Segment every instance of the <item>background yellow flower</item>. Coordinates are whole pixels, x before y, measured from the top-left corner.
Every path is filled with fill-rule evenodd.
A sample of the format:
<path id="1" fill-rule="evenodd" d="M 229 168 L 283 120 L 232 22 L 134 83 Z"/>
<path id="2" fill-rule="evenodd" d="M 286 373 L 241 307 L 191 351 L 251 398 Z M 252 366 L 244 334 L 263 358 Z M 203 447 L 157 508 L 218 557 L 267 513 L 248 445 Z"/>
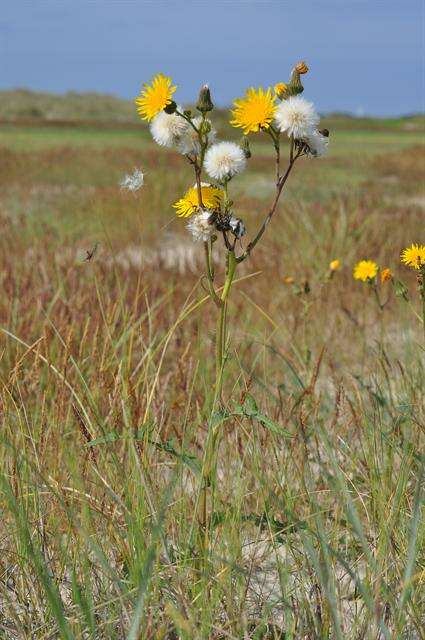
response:
<path id="1" fill-rule="evenodd" d="M 256 132 L 261 128 L 267 129 L 270 125 L 273 119 L 276 108 L 275 99 L 271 88 L 268 88 L 265 92 L 261 86 L 259 89 L 249 88 L 246 92 L 245 97 L 234 101 L 235 110 L 232 110 L 233 120 L 229 121 L 232 126 L 242 128 L 245 135 L 251 132 Z"/>
<path id="2" fill-rule="evenodd" d="M 189 189 L 182 198 L 177 201 L 173 206 L 176 210 L 178 217 L 188 217 L 197 211 L 199 204 L 198 191 L 196 186 Z M 207 209 L 215 209 L 220 205 L 223 195 L 222 189 L 203 184 L 201 188 L 203 206 Z"/>
<path id="3" fill-rule="evenodd" d="M 362 260 L 356 264 L 353 273 L 354 279 L 363 281 L 364 282 L 374 279 L 376 277 L 378 270 L 378 266 L 374 261 L 368 260 Z"/>
<path id="4" fill-rule="evenodd" d="M 333 271 L 339 270 L 341 267 L 341 263 L 339 259 L 335 259 L 330 262 L 329 267 L 330 270 Z"/>
<path id="5" fill-rule="evenodd" d="M 151 85 L 145 83 L 140 95 L 135 101 L 139 115 L 144 119 L 150 121 L 169 104 L 172 102 L 172 94 L 176 91 L 176 87 L 172 85 L 172 79 L 159 73 L 152 80 Z"/>

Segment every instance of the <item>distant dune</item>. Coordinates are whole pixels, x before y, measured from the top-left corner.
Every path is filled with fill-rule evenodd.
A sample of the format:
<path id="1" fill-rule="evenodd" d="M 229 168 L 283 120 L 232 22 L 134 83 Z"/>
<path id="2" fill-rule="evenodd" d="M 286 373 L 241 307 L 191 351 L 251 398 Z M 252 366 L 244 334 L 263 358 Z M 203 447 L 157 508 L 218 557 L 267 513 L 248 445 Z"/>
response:
<path id="1" fill-rule="evenodd" d="M 30 91 L 25 89 L 0 90 L 0 119 L 4 121 L 25 120 L 71 121 L 75 120 L 113 122 L 131 122 L 135 123 L 139 120 L 133 102 L 110 95 L 94 93 L 85 93 L 69 92 L 65 94 L 56 94 Z"/>
<path id="2" fill-rule="evenodd" d="M 4 123 L 33 124 L 63 124 L 67 125 L 71 123 L 113 125 L 120 124 L 131 127 L 140 123 L 133 101 L 124 99 L 111 95 L 92 92 L 82 93 L 71 91 L 65 94 L 58 94 L 43 92 L 37 92 L 26 89 L 11 89 L 9 90 L 0 90 L 0 122 Z M 394 118 L 358 117 L 348 113 L 333 112 L 325 115 L 324 127 L 328 125 L 335 129 L 383 129 L 389 126 L 424 132 L 425 118 L 422 114 L 410 114 L 403 117 Z M 221 128 L 225 123 L 227 116 L 224 110 L 216 109 L 214 113 L 217 125 Z"/>

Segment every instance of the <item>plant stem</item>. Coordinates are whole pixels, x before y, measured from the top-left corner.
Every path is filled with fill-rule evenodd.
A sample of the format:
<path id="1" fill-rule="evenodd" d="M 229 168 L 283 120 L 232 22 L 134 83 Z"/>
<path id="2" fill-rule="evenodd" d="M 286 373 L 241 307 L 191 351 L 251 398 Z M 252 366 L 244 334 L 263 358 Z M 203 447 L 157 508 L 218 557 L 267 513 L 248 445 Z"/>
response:
<path id="1" fill-rule="evenodd" d="M 215 298 L 211 295 L 214 301 L 218 300 L 219 312 L 217 322 L 215 341 L 216 359 L 215 391 L 211 417 L 214 415 L 216 404 L 222 404 L 223 371 L 225 362 L 226 329 L 227 315 L 227 305 L 232 283 L 234 278 L 237 264 L 236 258 L 233 250 L 229 250 L 226 257 L 226 277 L 221 296 L 217 295 L 212 284 Z M 201 542 L 204 566 L 206 562 L 206 556 L 209 544 L 209 519 L 212 513 L 213 491 L 214 480 L 219 426 L 211 426 L 211 418 L 210 421 L 202 470 L 202 482 L 199 509 L 201 529 Z M 211 504 L 208 509 L 209 496 Z M 206 253 L 208 258 L 207 246 Z M 207 266 L 209 265 L 207 258 Z"/>
<path id="2" fill-rule="evenodd" d="M 226 259 L 226 277 L 224 287 L 220 299 L 220 311 L 217 322 L 216 337 L 216 371 L 215 394 L 215 401 L 221 401 L 223 376 L 224 357 L 226 336 L 227 302 L 235 272 L 237 264 L 235 254 L 233 250 L 229 250 Z"/>
<path id="3" fill-rule="evenodd" d="M 221 302 L 219 297 L 216 292 L 214 286 L 214 270 L 212 260 L 212 255 L 211 240 L 204 242 L 204 248 L 206 263 L 207 275 L 208 287 L 210 296 L 214 303 L 219 307 L 221 306 Z"/>

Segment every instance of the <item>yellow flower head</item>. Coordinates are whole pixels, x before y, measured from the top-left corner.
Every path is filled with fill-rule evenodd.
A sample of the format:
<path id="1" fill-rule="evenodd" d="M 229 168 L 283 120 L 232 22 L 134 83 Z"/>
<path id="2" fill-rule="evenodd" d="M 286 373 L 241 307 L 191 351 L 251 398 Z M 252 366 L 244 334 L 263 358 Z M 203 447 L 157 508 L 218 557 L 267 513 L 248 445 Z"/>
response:
<path id="1" fill-rule="evenodd" d="M 284 279 L 284 283 L 286 284 L 290 284 L 294 283 L 294 278 L 291 276 L 286 276 Z"/>
<path id="2" fill-rule="evenodd" d="M 335 271 L 340 269 L 341 267 L 341 263 L 339 259 L 335 259 L 330 262 L 329 267 L 330 271 Z"/>
<path id="3" fill-rule="evenodd" d="M 381 283 L 384 283 L 392 279 L 393 275 L 391 270 L 390 268 L 386 268 L 382 270 L 381 271 L 380 275 Z"/>
<path id="4" fill-rule="evenodd" d="M 135 99 L 138 112 L 142 119 L 150 121 L 169 104 L 172 102 L 172 96 L 176 90 L 176 87 L 172 85 L 172 79 L 159 73 L 151 80 L 151 85 L 144 83 L 140 96 Z"/>
<path id="5" fill-rule="evenodd" d="M 356 264 L 353 273 L 354 279 L 363 281 L 364 282 L 372 280 L 376 277 L 378 270 L 378 266 L 374 261 L 368 260 L 362 260 Z"/>
<path id="6" fill-rule="evenodd" d="M 406 248 L 402 251 L 401 256 L 401 262 L 412 268 L 419 270 L 423 266 L 425 265 L 425 245 L 412 244 L 411 247 Z"/>
<path id="7" fill-rule="evenodd" d="M 248 89 L 244 97 L 234 101 L 235 108 L 232 112 L 233 118 L 230 123 L 232 126 L 242 128 L 245 135 L 251 132 L 256 132 L 261 128 L 267 129 L 272 121 L 276 109 L 275 98 L 270 87 L 265 92 L 261 86 L 257 90 L 253 88 Z"/>
<path id="8" fill-rule="evenodd" d="M 274 92 L 279 99 L 283 99 L 284 93 L 287 88 L 287 84 L 283 82 L 278 82 L 280 83 L 275 84 L 273 88 Z"/>
<path id="9" fill-rule="evenodd" d="M 199 206 L 198 190 L 196 185 L 188 190 L 183 197 L 176 202 L 173 206 L 176 210 L 178 217 L 188 217 L 195 213 Z M 202 200 L 203 206 L 207 209 L 214 209 L 220 206 L 223 196 L 222 190 L 205 183 L 202 183 L 201 188 Z"/>

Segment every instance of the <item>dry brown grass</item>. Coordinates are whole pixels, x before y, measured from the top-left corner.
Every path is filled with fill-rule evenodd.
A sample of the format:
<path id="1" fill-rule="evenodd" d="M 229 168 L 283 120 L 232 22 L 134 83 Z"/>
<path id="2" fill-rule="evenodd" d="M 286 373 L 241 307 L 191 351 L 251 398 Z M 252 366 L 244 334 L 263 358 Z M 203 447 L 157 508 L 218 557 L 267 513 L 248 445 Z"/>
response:
<path id="1" fill-rule="evenodd" d="M 298 170 L 269 232 L 240 275 L 248 277 L 236 285 L 230 309 L 231 342 L 224 392 L 231 410 L 255 397 L 259 410 L 275 423 L 275 432 L 250 415 L 235 415 L 223 423 L 210 572 L 199 576 L 193 537 L 198 480 L 196 469 L 204 447 L 213 372 L 211 356 L 214 313 L 205 297 L 200 280 L 202 256 L 169 208 L 191 179 L 175 155 L 166 156 L 151 149 L 62 147 L 22 151 L 0 150 L 1 279 L 1 364 L 2 460 L 0 594 L 1 632 L 5 638 L 127 638 L 139 594 L 147 592 L 141 638 L 274 638 L 285 628 L 288 638 L 385 638 L 423 638 L 421 526 L 414 539 L 417 556 L 409 586 L 404 580 L 414 520 L 418 513 L 417 491 L 424 420 L 422 331 L 411 307 L 395 296 L 390 284 L 383 285 L 382 295 L 390 300 L 381 313 L 367 287 L 353 281 L 351 271 L 356 259 L 373 258 L 382 266 L 391 266 L 410 289 L 412 308 L 417 308 L 414 277 L 397 263 L 402 246 L 422 239 L 424 213 L 419 200 L 421 148 L 348 162 L 364 179 L 345 185 L 337 179 L 346 161 L 343 156 Z M 124 196 L 116 186 L 122 173 L 136 165 L 146 167 L 148 184 L 139 197 Z M 252 234 L 267 204 L 266 193 L 241 197 L 240 212 Z M 328 262 L 340 257 L 344 269 L 328 279 Z M 253 174 L 262 176 L 268 159 L 253 159 Z M 91 448 L 86 442 L 109 434 L 109 440 Z M 83 259 L 97 241 L 100 245 L 91 262 Z M 151 542 L 157 550 L 151 564 Z"/>

